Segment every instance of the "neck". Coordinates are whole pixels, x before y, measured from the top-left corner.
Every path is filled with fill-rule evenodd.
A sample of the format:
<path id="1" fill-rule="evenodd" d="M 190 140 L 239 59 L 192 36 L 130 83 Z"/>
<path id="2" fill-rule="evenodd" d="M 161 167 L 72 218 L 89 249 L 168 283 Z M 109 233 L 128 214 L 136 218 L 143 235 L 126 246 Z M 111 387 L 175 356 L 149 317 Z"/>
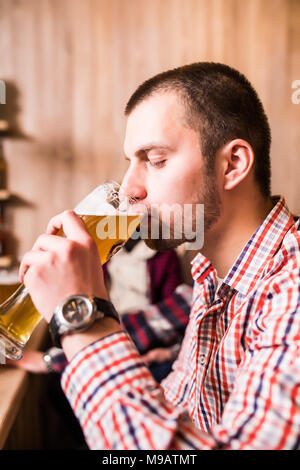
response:
<path id="1" fill-rule="evenodd" d="M 239 254 L 254 232 L 264 220 L 273 207 L 273 201 L 269 198 L 264 200 L 261 196 L 254 198 L 249 198 L 244 200 L 238 199 L 235 204 L 231 201 L 222 206 L 220 220 L 204 235 L 204 245 L 200 252 L 208 259 L 209 259 L 215 268 L 220 278 L 224 278 L 234 263 Z"/>

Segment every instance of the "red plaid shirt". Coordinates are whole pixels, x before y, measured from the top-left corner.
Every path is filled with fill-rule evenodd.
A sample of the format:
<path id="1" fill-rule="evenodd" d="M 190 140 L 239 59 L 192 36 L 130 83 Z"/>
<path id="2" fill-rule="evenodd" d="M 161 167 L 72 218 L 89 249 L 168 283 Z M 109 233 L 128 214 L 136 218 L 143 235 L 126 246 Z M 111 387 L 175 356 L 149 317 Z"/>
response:
<path id="1" fill-rule="evenodd" d="M 191 265 L 194 280 L 193 305 L 181 350 L 171 373 L 160 386 L 154 381 L 127 333 L 120 332 L 102 338 L 77 353 L 63 373 L 62 386 L 82 426 L 88 445 L 95 449 L 296 449 L 300 448 L 300 243 L 299 225 L 286 206 L 281 197 L 245 246 L 218 290 L 215 268 L 202 254 L 198 254 Z"/>

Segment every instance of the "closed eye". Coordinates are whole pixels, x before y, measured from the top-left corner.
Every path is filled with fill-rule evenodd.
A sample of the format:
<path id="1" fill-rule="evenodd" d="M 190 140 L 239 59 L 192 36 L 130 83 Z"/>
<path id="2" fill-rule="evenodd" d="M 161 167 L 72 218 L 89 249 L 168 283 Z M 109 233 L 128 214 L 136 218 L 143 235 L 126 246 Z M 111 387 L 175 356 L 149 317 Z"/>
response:
<path id="1" fill-rule="evenodd" d="M 156 168 L 160 168 L 164 166 L 165 166 L 165 162 L 167 161 L 165 158 L 164 160 L 156 161 L 151 161 L 149 160 L 148 162 L 150 166 Z"/>

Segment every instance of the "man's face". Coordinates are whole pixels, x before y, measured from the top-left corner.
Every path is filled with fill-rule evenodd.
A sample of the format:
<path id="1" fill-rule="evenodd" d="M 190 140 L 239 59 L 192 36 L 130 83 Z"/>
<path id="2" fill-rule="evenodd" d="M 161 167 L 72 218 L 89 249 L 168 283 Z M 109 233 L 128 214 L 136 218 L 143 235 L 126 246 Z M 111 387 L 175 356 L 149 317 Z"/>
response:
<path id="1" fill-rule="evenodd" d="M 180 205 L 183 210 L 185 204 L 204 204 L 205 218 L 205 229 L 215 220 L 218 214 L 216 210 L 218 203 L 217 191 L 212 177 L 207 177 L 204 160 L 201 152 L 199 134 L 185 123 L 184 108 L 176 92 L 164 92 L 156 93 L 136 106 L 128 117 L 124 147 L 125 154 L 130 163 L 129 167 L 123 179 L 122 187 L 126 194 L 137 199 L 149 208 L 154 206 L 159 208 L 159 218 L 161 223 L 170 224 L 170 213 L 168 207 L 175 204 Z M 187 240 L 183 237 L 179 239 L 159 240 L 148 241 L 147 244 L 153 248 L 160 249 L 166 249 L 178 245 Z"/>

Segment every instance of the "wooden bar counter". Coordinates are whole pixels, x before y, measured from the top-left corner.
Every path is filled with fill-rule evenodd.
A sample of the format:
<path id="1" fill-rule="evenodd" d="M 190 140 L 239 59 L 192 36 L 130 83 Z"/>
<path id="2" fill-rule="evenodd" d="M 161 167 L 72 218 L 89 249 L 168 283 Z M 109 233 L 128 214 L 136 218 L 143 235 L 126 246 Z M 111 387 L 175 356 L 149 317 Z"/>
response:
<path id="1" fill-rule="evenodd" d="M 45 377 L 42 374 L 34 375 L 10 365 L 0 365 L 0 449 L 7 448 L 25 448 L 40 447 L 41 444 L 39 424 L 40 419 L 38 407 L 39 396 L 42 392 L 42 385 Z M 47 339 L 47 324 L 42 320 L 32 335 L 26 348 L 31 349 L 42 349 Z"/>
<path id="2" fill-rule="evenodd" d="M 0 449 L 9 450 L 80 449 L 86 445 L 79 425 L 61 389 L 60 382 L 60 375 L 55 373 L 30 373 L 17 367 L 17 361 L 15 361 L 16 366 L 5 364 L 0 365 Z M 53 345 L 50 336 L 47 323 L 42 319 L 34 331 L 25 349 L 44 351 Z M 3 284 L 3 272 L 0 272 L 0 303 L 5 300 L 15 291 L 19 283 Z"/>

